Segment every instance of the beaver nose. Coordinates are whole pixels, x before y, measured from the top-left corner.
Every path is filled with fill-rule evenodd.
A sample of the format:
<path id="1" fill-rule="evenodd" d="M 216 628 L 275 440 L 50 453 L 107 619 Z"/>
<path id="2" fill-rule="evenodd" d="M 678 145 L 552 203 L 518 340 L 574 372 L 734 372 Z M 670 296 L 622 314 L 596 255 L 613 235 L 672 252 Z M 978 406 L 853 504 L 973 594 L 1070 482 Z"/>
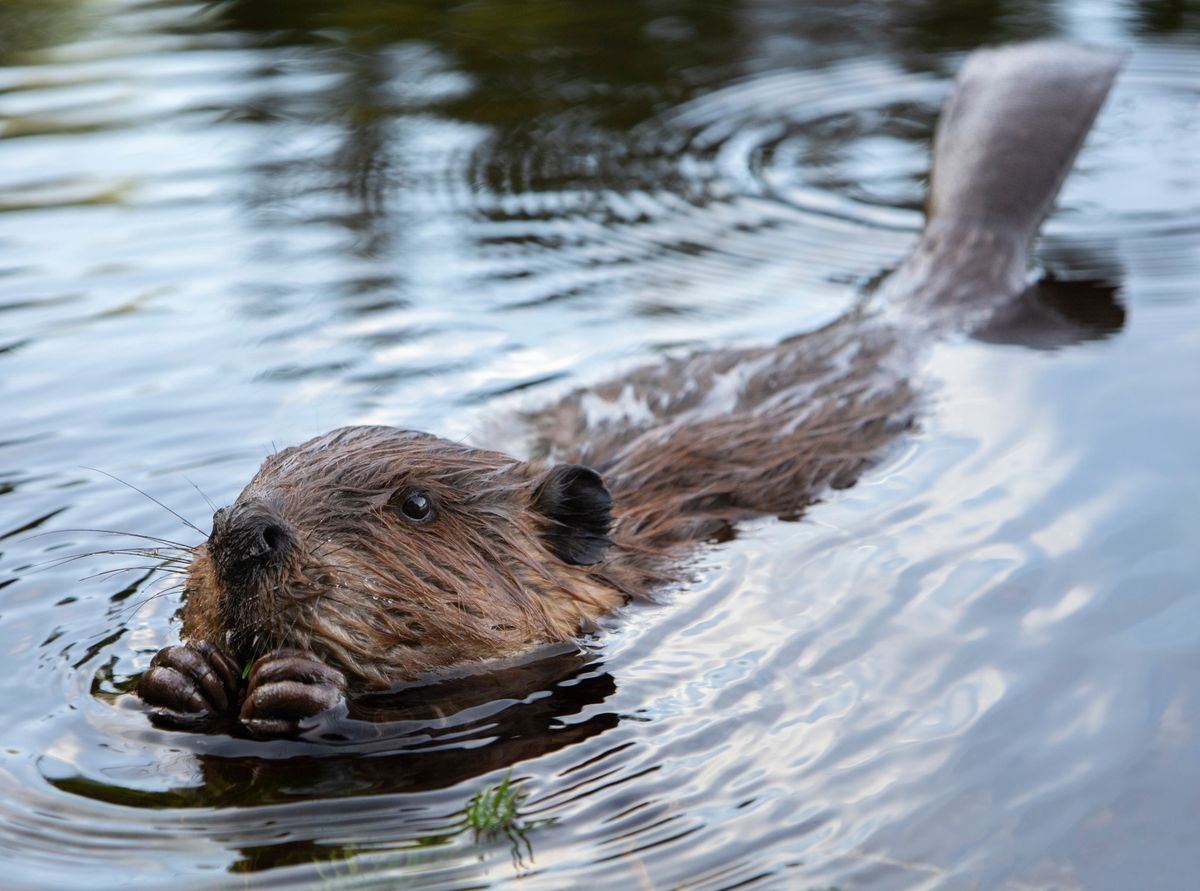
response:
<path id="1" fill-rule="evenodd" d="M 279 555 L 285 550 L 288 539 L 288 532 L 282 525 L 267 518 L 255 518 L 252 522 L 247 524 L 245 531 L 245 555 L 251 559 L 267 561 L 274 555 Z"/>
<path id="2" fill-rule="evenodd" d="M 210 547 L 217 562 L 230 578 L 241 578 L 253 572 L 273 569 L 283 564 L 292 546 L 293 537 L 286 523 L 263 505 L 253 504 L 237 508 L 219 511 L 214 515 L 213 534 L 210 540 Z"/>

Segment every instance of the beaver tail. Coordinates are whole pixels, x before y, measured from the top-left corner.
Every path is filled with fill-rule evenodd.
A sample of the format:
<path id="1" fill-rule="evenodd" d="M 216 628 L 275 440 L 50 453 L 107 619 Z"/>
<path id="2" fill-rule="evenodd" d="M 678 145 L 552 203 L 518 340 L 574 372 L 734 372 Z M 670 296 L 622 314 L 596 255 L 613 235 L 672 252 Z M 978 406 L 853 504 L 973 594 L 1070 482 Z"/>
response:
<path id="1" fill-rule="evenodd" d="M 885 299 L 935 324 L 972 328 L 1027 288 L 1029 249 L 1110 89 L 1123 58 L 1121 53 L 1050 42 L 1036 42 L 975 52 L 960 71 L 953 94 L 943 108 L 936 133 L 924 232 L 910 257 L 882 286 Z"/>

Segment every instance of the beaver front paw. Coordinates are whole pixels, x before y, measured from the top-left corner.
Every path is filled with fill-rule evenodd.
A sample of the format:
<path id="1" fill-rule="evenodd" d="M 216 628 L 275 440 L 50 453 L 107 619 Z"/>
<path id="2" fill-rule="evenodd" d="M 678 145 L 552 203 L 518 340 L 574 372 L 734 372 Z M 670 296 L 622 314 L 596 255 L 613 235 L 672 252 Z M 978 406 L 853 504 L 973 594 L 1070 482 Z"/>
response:
<path id="1" fill-rule="evenodd" d="M 258 660 L 251 670 L 248 689 L 240 713 L 241 722 L 255 734 L 261 736 L 287 735 L 297 731 L 301 721 L 333 708 L 344 700 L 347 683 L 344 675 L 338 670 L 318 661 L 313 654 L 295 650 L 279 650 Z"/>
<path id="2" fill-rule="evenodd" d="M 192 641 L 162 649 L 153 657 L 150 667 L 139 681 L 138 694 L 148 705 L 166 712 L 168 717 L 192 720 L 228 714 L 238 703 L 239 673 L 231 658 L 208 641 Z"/>

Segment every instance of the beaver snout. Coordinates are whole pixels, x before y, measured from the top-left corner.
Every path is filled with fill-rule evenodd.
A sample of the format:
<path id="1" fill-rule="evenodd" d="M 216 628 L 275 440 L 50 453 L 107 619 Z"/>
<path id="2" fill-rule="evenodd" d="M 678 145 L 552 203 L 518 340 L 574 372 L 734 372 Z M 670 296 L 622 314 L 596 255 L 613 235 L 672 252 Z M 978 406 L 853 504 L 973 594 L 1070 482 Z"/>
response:
<path id="1" fill-rule="evenodd" d="M 295 546 L 295 537 L 285 520 L 268 505 L 262 502 L 255 501 L 219 510 L 214 514 L 212 532 L 209 542 L 210 553 L 219 574 L 228 587 L 234 589 L 247 587 L 265 575 L 276 574 L 282 571 Z"/>

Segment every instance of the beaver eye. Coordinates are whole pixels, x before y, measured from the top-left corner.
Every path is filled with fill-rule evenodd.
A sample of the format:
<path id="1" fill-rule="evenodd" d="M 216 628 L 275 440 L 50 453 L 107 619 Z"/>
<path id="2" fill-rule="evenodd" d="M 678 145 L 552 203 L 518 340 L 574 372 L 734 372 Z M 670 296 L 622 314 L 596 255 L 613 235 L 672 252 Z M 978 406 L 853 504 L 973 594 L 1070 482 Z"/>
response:
<path id="1" fill-rule="evenodd" d="M 400 504 L 400 510 L 406 519 L 414 523 L 424 523 L 432 519 L 434 512 L 432 502 L 424 492 L 414 491 L 406 494 Z"/>

